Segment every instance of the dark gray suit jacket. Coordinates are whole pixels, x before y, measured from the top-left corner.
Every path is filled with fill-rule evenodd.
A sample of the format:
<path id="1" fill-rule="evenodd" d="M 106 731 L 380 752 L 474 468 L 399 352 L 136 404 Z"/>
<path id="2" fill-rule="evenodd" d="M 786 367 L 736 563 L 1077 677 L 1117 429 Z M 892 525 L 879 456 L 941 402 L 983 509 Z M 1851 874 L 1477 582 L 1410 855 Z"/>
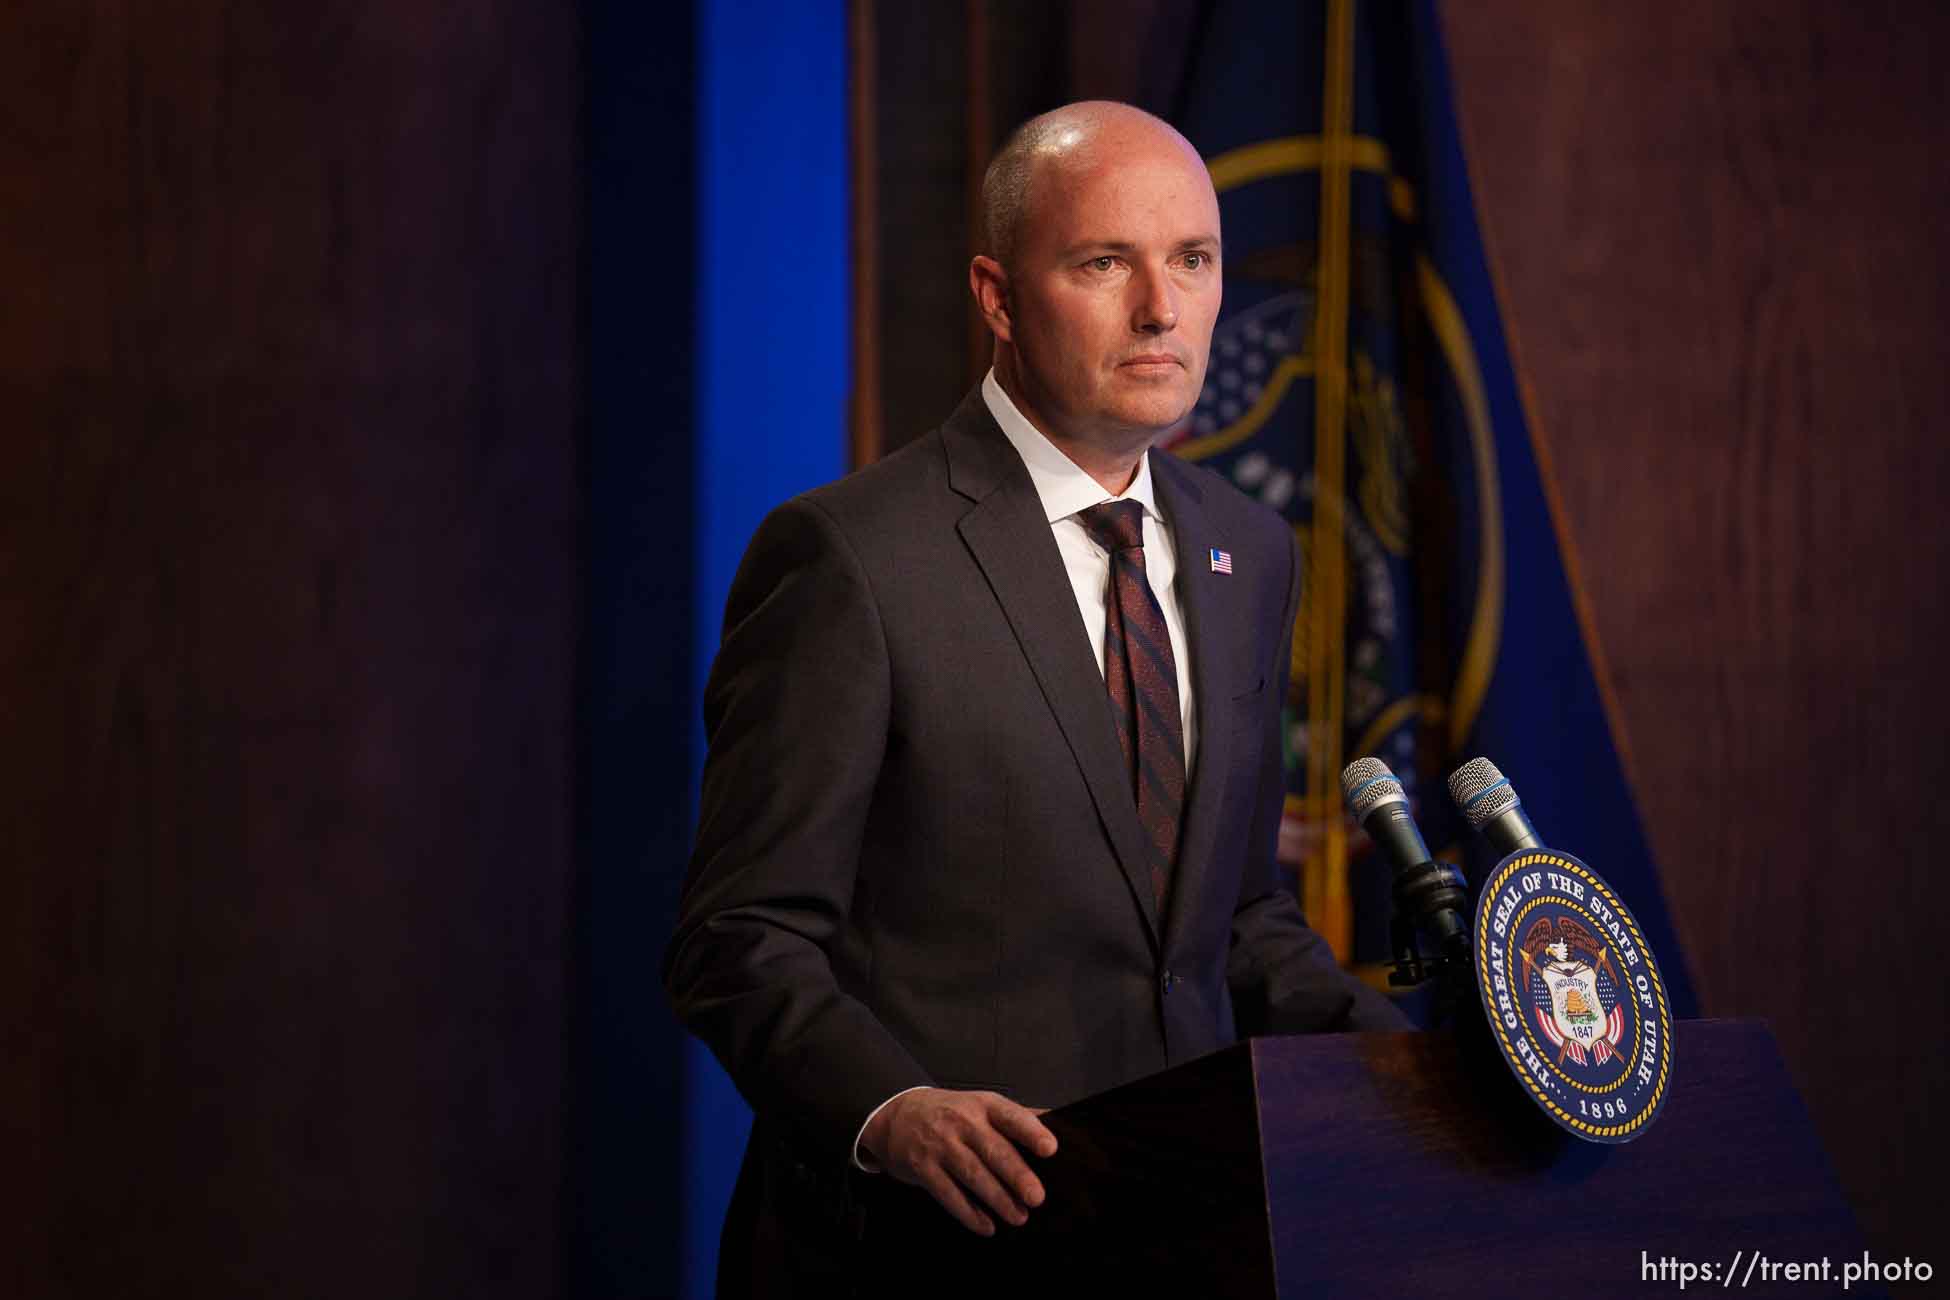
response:
<path id="1" fill-rule="evenodd" d="M 1388 1001 L 1342 973 L 1278 880 L 1273 853 L 1284 796 L 1278 729 L 1300 583 L 1298 551 L 1287 523 L 1210 472 L 1154 452 L 1152 475 L 1178 551 L 1178 586 L 1191 646 L 1198 739 L 1172 893 L 1160 917 L 1145 873 L 1144 844 L 1103 681 L 1033 482 L 976 391 L 942 427 L 872 467 L 784 504 L 764 521 L 738 570 L 704 704 L 709 739 L 698 838 L 664 975 L 679 1016 L 713 1049 L 761 1119 L 816 1161 L 845 1162 L 863 1119 L 888 1096 L 917 1083 L 995 1089 L 1031 1106 L 1056 1106 L 1187 1060 L 1251 1034 L 1407 1026 Z M 1210 549 L 1232 553 L 1232 574 L 1211 571 Z"/>

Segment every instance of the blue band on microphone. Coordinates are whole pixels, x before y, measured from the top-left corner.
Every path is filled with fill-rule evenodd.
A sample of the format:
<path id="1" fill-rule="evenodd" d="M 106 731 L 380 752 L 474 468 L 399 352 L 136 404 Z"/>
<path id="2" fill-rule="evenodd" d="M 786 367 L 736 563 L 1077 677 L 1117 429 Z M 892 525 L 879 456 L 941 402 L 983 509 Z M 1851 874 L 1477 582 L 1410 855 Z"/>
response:
<path id="1" fill-rule="evenodd" d="M 1363 783 L 1345 796 L 1345 802 L 1351 806 L 1357 802 L 1361 793 L 1370 786 L 1382 781 L 1399 781 L 1393 775 L 1375 777 Z"/>
<path id="2" fill-rule="evenodd" d="M 1507 778 L 1493 783 L 1469 798 L 1463 805 L 1465 809 L 1497 789 L 1506 787 L 1510 784 Z"/>

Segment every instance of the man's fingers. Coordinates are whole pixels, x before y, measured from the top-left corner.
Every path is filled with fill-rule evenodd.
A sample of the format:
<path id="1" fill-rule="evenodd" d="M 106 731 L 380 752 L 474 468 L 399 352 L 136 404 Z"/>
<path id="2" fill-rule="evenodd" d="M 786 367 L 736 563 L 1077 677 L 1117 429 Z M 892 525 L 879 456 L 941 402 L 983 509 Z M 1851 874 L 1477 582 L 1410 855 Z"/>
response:
<path id="1" fill-rule="evenodd" d="M 947 1212 L 970 1231 L 982 1236 L 993 1236 L 995 1228 L 989 1217 L 976 1208 L 951 1177 L 939 1167 L 931 1166 L 919 1172 L 921 1183 Z"/>
<path id="2" fill-rule="evenodd" d="M 1023 1160 L 1015 1145 L 998 1131 L 985 1138 L 978 1149 L 981 1156 L 993 1174 L 1009 1189 L 1020 1204 L 1032 1208 L 1041 1204 L 1044 1198 L 1044 1190 L 1040 1181 Z"/>
<path id="3" fill-rule="evenodd" d="M 1026 1223 L 1029 1209 L 1043 1204 L 1046 1190 L 1017 1147 L 1017 1141 L 1037 1156 L 1054 1153 L 1056 1140 L 1032 1113 L 995 1093 L 959 1093 L 919 1089 L 888 1107 L 884 1136 L 886 1169 L 895 1177 L 924 1186 L 949 1213 L 970 1230 L 988 1236 L 996 1230 L 990 1214 L 1016 1227 Z"/>
<path id="4" fill-rule="evenodd" d="M 1006 1136 L 1026 1150 L 1039 1157 L 1050 1157 L 1057 1150 L 1057 1139 L 1031 1110 L 999 1097 L 989 1110 L 991 1123 Z"/>
<path id="5" fill-rule="evenodd" d="M 980 1152 L 968 1146 L 959 1146 L 944 1162 L 948 1170 L 963 1188 L 1005 1221 L 1015 1226 L 1021 1226 L 1027 1219 L 1026 1211 L 1014 1195 L 1002 1185 Z"/>

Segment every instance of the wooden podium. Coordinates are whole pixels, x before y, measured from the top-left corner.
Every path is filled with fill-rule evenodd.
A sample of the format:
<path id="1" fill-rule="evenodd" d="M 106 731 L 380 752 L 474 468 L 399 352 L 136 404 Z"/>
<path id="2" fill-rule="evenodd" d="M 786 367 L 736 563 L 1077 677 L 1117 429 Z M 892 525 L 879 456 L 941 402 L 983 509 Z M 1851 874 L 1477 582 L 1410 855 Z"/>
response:
<path id="1" fill-rule="evenodd" d="M 893 1294 L 1426 1297 L 1556 1300 L 1680 1293 L 1681 1263 L 1714 1270 L 1690 1275 L 1684 1290 L 1806 1297 L 1842 1294 L 1842 1266 L 1863 1260 L 1865 1246 L 1765 1025 L 1746 1021 L 1690 1021 L 1677 1024 L 1673 1088 L 1660 1118 L 1640 1140 L 1610 1148 L 1575 1140 L 1552 1125 L 1519 1094 L 1500 1060 L 1445 1032 L 1256 1039 L 1048 1113 L 1061 1150 L 1037 1165 L 1049 1197 L 1025 1227 L 982 1240 L 965 1233 L 913 1188 L 893 1188 L 867 1220 L 868 1257 L 885 1265 L 874 1289 Z M 1849 1296 L 1887 1295 L 1878 1285 L 1854 1282 Z M 1831 1276 L 1787 1270 L 1827 1259 Z"/>

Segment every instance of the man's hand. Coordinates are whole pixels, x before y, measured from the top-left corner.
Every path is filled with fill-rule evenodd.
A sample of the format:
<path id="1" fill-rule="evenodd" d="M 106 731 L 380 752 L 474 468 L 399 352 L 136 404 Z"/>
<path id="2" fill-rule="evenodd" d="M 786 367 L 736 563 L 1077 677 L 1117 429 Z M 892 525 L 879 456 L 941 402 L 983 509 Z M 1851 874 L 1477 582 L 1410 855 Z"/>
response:
<path id="1" fill-rule="evenodd" d="M 922 1087 L 899 1096 L 874 1115 L 860 1142 L 894 1178 L 926 1188 L 953 1217 L 978 1235 L 993 1235 L 995 1227 L 984 1207 L 1016 1227 L 1026 1222 L 1028 1210 L 1043 1203 L 1045 1189 L 1023 1159 L 1018 1146 L 1041 1158 L 1055 1154 L 1058 1141 L 1032 1111 L 993 1092 L 967 1092 Z"/>

